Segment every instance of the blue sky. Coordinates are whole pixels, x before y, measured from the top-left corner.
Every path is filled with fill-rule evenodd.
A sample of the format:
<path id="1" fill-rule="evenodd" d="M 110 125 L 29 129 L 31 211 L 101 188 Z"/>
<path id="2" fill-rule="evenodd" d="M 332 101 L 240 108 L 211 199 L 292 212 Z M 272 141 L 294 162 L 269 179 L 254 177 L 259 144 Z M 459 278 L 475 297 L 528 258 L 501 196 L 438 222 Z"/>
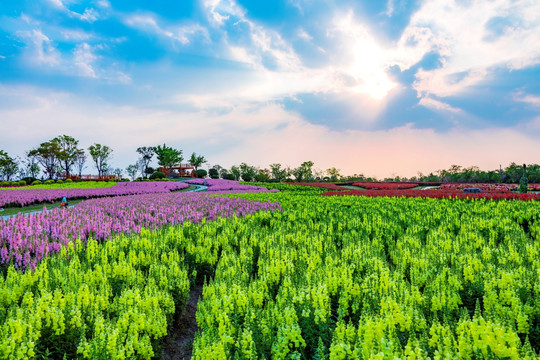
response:
<path id="1" fill-rule="evenodd" d="M 33 147 L 62 133 L 76 137 L 84 148 L 97 142 L 114 148 L 113 166 L 124 168 L 137 160 L 136 147 L 165 143 L 183 150 L 186 155 L 196 152 L 205 155 L 211 165 L 229 166 L 245 162 L 262 167 L 275 162 L 294 167 L 309 159 L 321 170 L 334 166 L 346 174 L 360 173 L 382 177 L 397 174 L 412 176 L 419 170 L 425 173 L 457 164 L 491 169 L 514 162 L 538 163 L 540 135 L 540 3 L 533 0 L 318 1 L 312 0 L 252 1 L 214 0 L 136 1 L 23 0 L 0 3 L 0 148 L 19 157 Z"/>

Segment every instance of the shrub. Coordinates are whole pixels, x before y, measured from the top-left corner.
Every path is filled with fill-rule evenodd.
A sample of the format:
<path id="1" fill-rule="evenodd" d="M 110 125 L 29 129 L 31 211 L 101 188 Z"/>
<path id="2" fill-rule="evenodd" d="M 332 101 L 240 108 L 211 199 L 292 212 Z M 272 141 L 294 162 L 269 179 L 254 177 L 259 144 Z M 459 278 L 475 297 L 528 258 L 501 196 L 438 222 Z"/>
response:
<path id="1" fill-rule="evenodd" d="M 55 182 L 54 180 L 50 179 L 48 180 L 47 180 L 43 183 L 47 185 L 51 184 L 54 184 Z"/>
<path id="2" fill-rule="evenodd" d="M 69 178 L 65 180 L 65 183 L 72 183 L 73 181 L 73 180 Z"/>
<path id="3" fill-rule="evenodd" d="M 18 185 L 23 186 L 27 185 L 27 182 L 24 180 L 20 180 L 19 182 L 18 180 Z"/>
<path id="4" fill-rule="evenodd" d="M 219 177 L 219 173 L 217 169 L 213 168 L 212 167 L 209 171 L 209 174 L 210 178 L 214 179 L 218 179 Z"/>
<path id="5" fill-rule="evenodd" d="M 38 179 L 35 178 L 33 177 L 25 177 L 20 180 L 24 180 L 26 184 L 31 184 Z"/>
<path id="6" fill-rule="evenodd" d="M 32 182 L 31 185 L 40 185 L 43 183 L 39 180 L 36 180 Z"/>
<path id="7" fill-rule="evenodd" d="M 235 178 L 233 174 L 229 173 L 227 173 L 223 178 L 226 180 L 235 180 Z"/>
<path id="8" fill-rule="evenodd" d="M 57 184 L 63 184 L 64 182 L 64 181 L 59 179 L 59 180 L 56 181 Z"/>
<path id="9" fill-rule="evenodd" d="M 162 179 L 166 177 L 164 173 L 159 171 L 156 171 L 150 175 L 150 179 L 154 180 L 157 179 Z"/>
<path id="10" fill-rule="evenodd" d="M 196 171 L 197 177 L 202 178 L 207 177 L 205 176 L 209 173 L 205 170 L 203 169 L 199 169 Z M 218 178 L 217 176 L 216 179 Z"/>

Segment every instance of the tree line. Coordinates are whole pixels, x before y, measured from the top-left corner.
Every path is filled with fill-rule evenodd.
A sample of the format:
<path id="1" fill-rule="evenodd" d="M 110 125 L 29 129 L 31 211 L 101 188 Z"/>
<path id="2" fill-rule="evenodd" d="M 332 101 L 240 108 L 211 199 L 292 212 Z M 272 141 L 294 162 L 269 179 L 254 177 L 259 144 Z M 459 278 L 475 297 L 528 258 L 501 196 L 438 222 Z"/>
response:
<path id="1" fill-rule="evenodd" d="M 86 166 L 87 160 L 91 159 L 99 175 L 115 175 L 120 178 L 124 172 L 133 180 L 138 178 L 165 177 L 151 165 L 155 155 L 159 167 L 168 169 L 172 175 L 172 167 L 184 161 L 183 151 L 164 144 L 155 146 L 142 146 L 137 148 L 138 160 L 124 170 L 110 166 L 113 150 L 109 146 L 95 143 L 86 149 L 80 148 L 78 140 L 68 135 L 60 135 L 26 152 L 23 158 L 11 156 L 0 148 L 0 179 L 9 181 L 17 177 L 21 179 L 38 177 L 50 179 L 67 176 L 74 174 L 81 176 Z M 294 168 L 278 163 L 271 164 L 265 169 L 243 163 L 226 168 L 216 164 L 209 168 L 208 172 L 200 167 L 207 162 L 206 158 L 193 152 L 186 161 L 193 165 L 198 177 L 206 177 L 236 180 L 266 182 L 347 181 L 379 181 L 380 179 L 359 174 L 347 176 L 342 175 L 340 169 L 333 167 L 323 170 L 314 167 L 314 161 L 306 161 Z M 494 170 L 481 170 L 478 166 L 465 167 L 454 165 L 425 175 L 420 172 L 415 176 L 409 178 L 398 176 L 381 179 L 384 181 L 441 182 L 496 183 L 518 183 L 523 176 L 523 166 L 513 162 L 506 167 Z M 540 164 L 528 164 L 526 174 L 529 183 L 540 183 Z"/>
<path id="2" fill-rule="evenodd" d="M 159 166 L 168 169 L 169 174 L 174 175 L 172 171 L 172 167 L 183 162 L 184 160 L 183 151 L 163 144 L 164 145 L 152 146 L 145 146 L 137 148 L 136 151 L 139 155 L 137 162 L 128 166 L 125 171 L 131 179 L 136 179 L 140 173 L 140 178 L 149 178 L 163 177 L 166 175 L 151 166 L 152 160 L 155 154 Z M 187 161 L 193 166 L 199 177 L 205 177 L 208 173 L 203 169 L 198 169 L 207 161 L 203 155 L 197 155 L 194 151 Z"/>
<path id="3" fill-rule="evenodd" d="M 85 169 L 88 156 L 85 149 L 79 148 L 79 141 L 71 136 L 65 135 L 61 135 L 42 143 L 38 146 L 26 152 L 23 158 L 9 156 L 6 152 L 0 149 L 0 175 L 3 180 L 10 181 L 13 177 L 18 176 L 23 179 L 28 178 L 36 179 L 42 175 L 41 178 L 52 179 L 60 175 L 67 178 L 71 175 L 76 174 L 82 175 L 83 170 Z M 113 151 L 109 146 L 96 143 L 88 147 L 88 152 L 100 176 L 106 174 L 112 173 L 119 170 L 110 168 L 108 162 Z"/>
<path id="4" fill-rule="evenodd" d="M 98 143 L 94 143 L 86 149 L 79 147 L 79 140 L 67 135 L 61 135 L 42 143 L 38 146 L 25 152 L 23 157 L 13 157 L 0 148 L 0 179 L 10 181 L 16 178 L 23 179 L 28 183 L 38 178 L 45 179 L 68 178 L 72 175 L 82 176 L 83 171 L 87 168 L 87 162 L 90 158 L 100 177 L 104 175 L 114 175 L 121 178 L 124 173 L 123 169 L 111 167 L 110 161 L 114 150 L 109 146 Z M 138 147 L 136 151 L 140 156 L 136 163 L 127 167 L 125 171 L 133 180 L 140 174 L 140 178 L 147 178 L 157 171 L 149 165 L 155 154 L 159 166 L 170 169 L 175 165 L 183 161 L 183 151 L 163 144 L 164 145 Z M 194 166 L 196 170 L 207 161 L 203 156 L 193 153 L 188 161 Z"/>

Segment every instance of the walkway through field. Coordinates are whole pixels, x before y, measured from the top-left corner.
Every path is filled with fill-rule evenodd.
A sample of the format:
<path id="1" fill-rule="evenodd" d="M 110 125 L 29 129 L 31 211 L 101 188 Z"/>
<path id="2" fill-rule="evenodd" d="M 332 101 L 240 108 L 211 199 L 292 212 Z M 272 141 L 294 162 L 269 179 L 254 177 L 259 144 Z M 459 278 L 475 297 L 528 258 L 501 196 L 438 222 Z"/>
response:
<path id="1" fill-rule="evenodd" d="M 164 360 L 183 360 L 192 359 L 193 340 L 198 330 L 196 319 L 197 304 L 202 295 L 203 285 L 193 285 L 190 292 L 190 296 L 183 312 L 178 318 L 176 318 L 167 336 L 159 359 Z"/>

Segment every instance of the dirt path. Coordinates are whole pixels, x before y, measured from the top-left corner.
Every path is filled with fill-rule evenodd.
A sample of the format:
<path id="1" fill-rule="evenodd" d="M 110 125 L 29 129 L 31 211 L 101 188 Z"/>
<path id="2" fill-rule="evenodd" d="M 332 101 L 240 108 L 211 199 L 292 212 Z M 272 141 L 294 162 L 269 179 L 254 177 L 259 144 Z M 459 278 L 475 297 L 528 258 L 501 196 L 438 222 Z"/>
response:
<path id="1" fill-rule="evenodd" d="M 178 318 L 170 332 L 163 347 L 160 359 L 163 360 L 184 360 L 191 359 L 192 353 L 193 340 L 196 333 L 199 330 L 197 325 L 195 316 L 197 308 L 197 303 L 202 294 L 203 285 L 194 285 L 190 291 L 190 296 L 183 313 L 180 318 Z"/>

